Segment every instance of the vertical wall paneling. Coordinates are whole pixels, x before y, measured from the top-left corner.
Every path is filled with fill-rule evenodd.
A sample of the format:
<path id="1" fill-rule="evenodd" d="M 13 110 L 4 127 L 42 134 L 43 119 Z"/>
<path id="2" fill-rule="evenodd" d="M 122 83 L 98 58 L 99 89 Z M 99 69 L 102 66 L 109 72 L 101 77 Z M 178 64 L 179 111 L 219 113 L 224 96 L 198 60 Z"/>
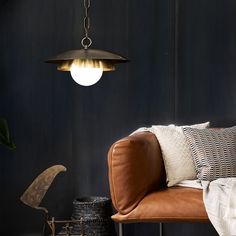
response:
<path id="1" fill-rule="evenodd" d="M 209 120 L 216 126 L 226 126 L 235 124 L 236 86 L 235 78 L 236 72 L 236 33 L 235 24 L 236 0 L 154 0 L 150 1 L 134 0 L 109 0 L 91 1 L 91 35 L 95 48 L 113 51 L 122 54 L 130 59 L 130 63 L 118 65 L 116 71 L 104 74 L 100 82 L 92 87 L 82 87 L 74 83 L 69 74 L 58 72 L 54 66 L 42 63 L 45 59 L 61 51 L 80 47 L 80 41 L 83 36 L 83 20 L 84 12 L 82 0 L 1 0 L 0 5 L 0 117 L 4 117 L 8 120 L 17 148 L 14 152 L 1 148 L 0 182 L 1 186 L 0 203 L 0 235 L 8 234 L 12 236 L 27 235 L 37 235 L 41 229 L 43 218 L 41 213 L 23 205 L 19 200 L 20 196 L 33 179 L 43 170 L 54 164 L 63 164 L 68 168 L 67 172 L 59 175 L 46 195 L 42 204 L 48 208 L 52 214 L 59 218 L 70 217 L 73 198 L 88 195 L 102 195 L 109 196 L 106 155 L 111 144 L 139 127 L 154 124 L 191 123 Z M 187 235 L 217 235 L 210 224 L 194 224 L 170 223 L 164 225 L 164 236 Z M 125 236 L 158 235 L 159 225 L 150 223 L 124 225 Z"/>
<path id="2" fill-rule="evenodd" d="M 169 8 L 168 1 L 107 0 L 91 1 L 91 35 L 94 47 L 121 53 L 132 61 L 127 64 L 119 65 L 115 72 L 105 73 L 100 82 L 92 87 L 86 88 L 75 84 L 68 73 L 57 72 L 55 66 L 42 63 L 45 59 L 61 51 L 80 47 L 80 41 L 83 36 L 83 20 L 84 12 L 82 0 L 60 0 L 25 0 L 19 1 L 9 0 L 0 6 L 0 48 L 1 52 L 0 65 L 1 81 L 0 92 L 0 115 L 8 119 L 18 149 L 13 152 L 0 148 L 1 164 L 1 215 L 0 228 L 1 234 L 6 234 L 11 228 L 11 236 L 28 234 L 33 235 L 40 232 L 43 219 L 42 214 L 24 205 L 19 201 L 19 197 L 30 183 L 41 171 L 54 164 L 64 164 L 67 168 L 67 172 L 58 176 L 45 197 L 42 205 L 48 207 L 52 215 L 59 218 L 70 217 L 73 198 L 86 195 L 109 195 L 106 158 L 109 147 L 115 141 L 141 126 L 147 126 L 152 124 L 173 122 L 173 109 L 174 103 L 173 94 L 174 86 L 169 74 L 170 65 L 169 14 Z M 128 235 L 141 232 L 146 232 L 151 235 L 158 229 L 158 225 L 148 226 L 142 225 L 129 225 L 126 230 Z"/>
<path id="3" fill-rule="evenodd" d="M 235 119 L 236 113 L 235 109 L 236 99 L 235 95 L 236 85 L 235 79 L 236 48 L 235 44 L 236 32 L 234 25 L 236 18 L 235 14 L 236 8 L 236 2 L 231 0 L 206 0 L 202 0 L 198 1 L 194 0 L 177 0 L 179 14 L 177 22 L 178 34 L 177 62 L 178 94 L 177 121 L 184 122 L 196 122 L 204 120 L 210 120 L 213 125 L 223 126 L 227 126 L 235 124 Z"/>

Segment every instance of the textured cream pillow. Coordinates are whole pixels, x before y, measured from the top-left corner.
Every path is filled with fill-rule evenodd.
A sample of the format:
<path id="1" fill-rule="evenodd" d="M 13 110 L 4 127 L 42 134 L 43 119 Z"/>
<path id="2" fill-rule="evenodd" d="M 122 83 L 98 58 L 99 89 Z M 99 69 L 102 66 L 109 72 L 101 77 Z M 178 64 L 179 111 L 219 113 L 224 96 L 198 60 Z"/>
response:
<path id="1" fill-rule="evenodd" d="M 173 125 L 165 126 L 152 126 L 152 131 L 156 136 L 159 142 L 161 149 L 163 157 L 166 173 L 167 178 L 167 182 L 168 188 L 178 183 L 183 180 L 191 180 L 197 178 L 196 173 L 195 167 L 191 155 L 191 150 L 186 138 L 183 132 L 182 127 L 190 127 L 199 129 L 203 129 L 209 127 L 210 122 L 205 122 L 207 123 L 203 123 L 190 126 L 177 126 Z"/>

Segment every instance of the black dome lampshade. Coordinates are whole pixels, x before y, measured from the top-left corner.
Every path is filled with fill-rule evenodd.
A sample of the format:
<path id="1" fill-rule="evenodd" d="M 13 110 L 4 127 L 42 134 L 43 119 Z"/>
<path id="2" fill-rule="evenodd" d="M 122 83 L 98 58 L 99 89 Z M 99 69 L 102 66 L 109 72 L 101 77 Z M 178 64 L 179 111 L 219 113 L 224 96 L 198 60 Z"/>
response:
<path id="1" fill-rule="evenodd" d="M 83 86 L 89 86 L 94 84 L 99 81 L 103 73 L 107 71 L 115 71 L 115 64 L 121 63 L 128 62 L 128 59 L 120 55 L 107 51 L 95 49 L 89 49 L 92 43 L 92 41 L 88 34 L 90 26 L 90 19 L 88 15 L 89 10 L 90 6 L 90 0 L 84 0 L 85 15 L 84 19 L 84 23 L 85 37 L 80 41 L 84 49 L 72 50 L 63 52 L 45 61 L 48 63 L 52 63 L 57 64 L 57 69 L 60 71 L 70 71 L 72 78 L 79 84 Z"/>

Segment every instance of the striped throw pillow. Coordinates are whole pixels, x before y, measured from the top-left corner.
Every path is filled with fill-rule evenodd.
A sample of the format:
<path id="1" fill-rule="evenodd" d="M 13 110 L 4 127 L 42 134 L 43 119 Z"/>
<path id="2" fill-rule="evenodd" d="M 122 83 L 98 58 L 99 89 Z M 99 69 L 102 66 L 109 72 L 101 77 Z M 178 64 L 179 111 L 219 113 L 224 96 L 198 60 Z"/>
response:
<path id="1" fill-rule="evenodd" d="M 236 126 L 233 127 L 222 129 L 215 130 L 211 129 L 205 129 L 201 130 L 188 127 L 184 127 L 183 131 L 191 148 L 192 156 L 195 166 L 197 174 L 198 179 L 211 181 L 220 178 L 232 177 L 236 177 Z"/>

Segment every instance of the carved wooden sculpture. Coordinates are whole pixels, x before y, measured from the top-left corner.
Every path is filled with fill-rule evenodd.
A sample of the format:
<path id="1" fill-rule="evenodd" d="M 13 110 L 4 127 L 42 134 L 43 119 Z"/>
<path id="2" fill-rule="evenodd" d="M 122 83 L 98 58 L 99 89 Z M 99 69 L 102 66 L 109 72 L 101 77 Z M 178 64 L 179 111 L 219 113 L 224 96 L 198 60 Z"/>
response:
<path id="1" fill-rule="evenodd" d="M 46 214 L 46 221 L 50 227 L 52 231 L 52 235 L 55 235 L 55 231 L 54 218 L 52 218 L 53 224 L 52 222 L 48 220 L 48 210 L 44 207 L 40 206 L 40 204 L 47 191 L 51 185 L 55 177 L 61 172 L 62 172 L 66 171 L 66 167 L 62 165 L 55 165 L 51 167 L 42 172 L 31 184 L 24 193 L 21 197 L 20 200 L 25 204 L 35 209 L 39 210 L 43 210 Z M 44 223 L 43 233 L 45 234 L 45 225 Z"/>

